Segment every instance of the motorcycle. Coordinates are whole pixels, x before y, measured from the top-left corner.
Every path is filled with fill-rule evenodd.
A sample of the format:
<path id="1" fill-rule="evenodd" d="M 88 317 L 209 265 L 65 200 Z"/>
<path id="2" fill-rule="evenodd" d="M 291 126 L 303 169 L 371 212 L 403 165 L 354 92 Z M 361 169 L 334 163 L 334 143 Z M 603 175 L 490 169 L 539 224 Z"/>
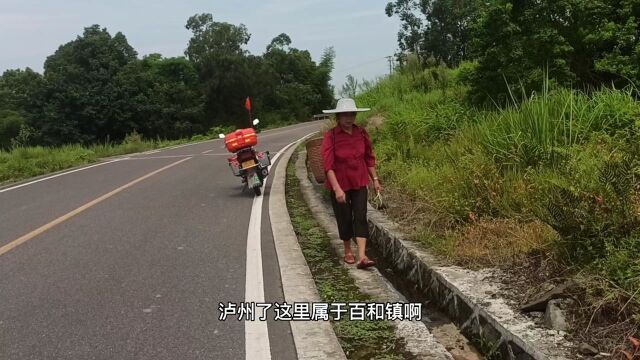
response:
<path id="1" fill-rule="evenodd" d="M 260 196 L 262 187 L 269 173 L 269 167 L 271 163 L 270 155 L 269 151 L 260 152 L 252 148 L 257 145 L 257 136 L 254 128 L 248 128 L 244 129 L 239 129 L 229 134 L 219 134 L 219 138 L 224 139 L 225 145 L 228 151 L 236 155 L 228 158 L 229 166 L 234 176 L 241 177 L 242 183 L 253 190 L 256 196 Z M 257 118 L 253 122 L 254 127 L 260 122 Z"/>

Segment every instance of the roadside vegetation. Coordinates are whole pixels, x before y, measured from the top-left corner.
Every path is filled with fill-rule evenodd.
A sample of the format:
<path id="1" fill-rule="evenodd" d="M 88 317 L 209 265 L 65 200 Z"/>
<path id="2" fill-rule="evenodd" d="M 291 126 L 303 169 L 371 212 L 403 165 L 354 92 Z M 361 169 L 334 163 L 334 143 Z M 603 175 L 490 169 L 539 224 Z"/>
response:
<path id="1" fill-rule="evenodd" d="M 361 293 L 348 273 L 342 266 L 331 246 L 330 239 L 319 223 L 315 220 L 304 199 L 295 174 L 295 157 L 288 164 L 286 185 L 287 199 L 287 206 L 292 224 L 304 255 L 309 266 L 321 298 L 323 302 L 370 302 L 374 300 L 365 294 Z M 404 359 L 402 352 L 402 344 L 397 341 L 393 327 L 387 321 L 351 321 L 346 319 L 331 323 L 348 359 L 377 359 L 381 360 Z"/>
<path id="2" fill-rule="evenodd" d="M 565 279 L 574 279 L 581 285 L 574 295 L 578 302 L 573 321 L 575 338 L 598 345 L 601 351 L 610 352 L 640 332 L 640 118 L 638 57 L 640 46 L 640 2 L 633 0 L 543 1 L 523 2 L 510 0 L 458 2 L 447 0 L 423 2 L 393 0 L 387 5 L 386 14 L 400 18 L 398 68 L 393 74 L 377 82 L 347 82 L 342 91 L 357 96 L 358 104 L 374 110 L 360 119 L 370 126 L 379 160 L 380 173 L 387 186 L 389 213 L 406 226 L 413 238 L 454 263 L 474 268 L 492 266 L 506 269 L 521 301 Z"/>
<path id="3" fill-rule="evenodd" d="M 602 89 L 589 94 L 574 90 L 544 87 L 544 91 L 502 108 L 476 107 L 468 104 L 469 87 L 463 82 L 467 64 L 453 71 L 441 66 L 413 72 L 402 70 L 358 95 L 359 105 L 373 107 L 373 119 L 384 119 L 381 127 L 372 131 L 381 174 L 392 197 L 390 213 L 407 225 L 416 240 L 458 264 L 474 267 L 495 266 L 506 268 L 522 265 L 524 260 L 534 258 L 530 285 L 536 285 L 535 272 L 550 271 L 552 277 L 577 277 L 585 288 L 583 316 L 593 326 L 620 324 L 615 335 L 622 337 L 637 332 L 640 321 L 640 162 L 640 103 L 636 102 L 632 90 Z M 543 265 L 552 269 L 538 269 Z"/>

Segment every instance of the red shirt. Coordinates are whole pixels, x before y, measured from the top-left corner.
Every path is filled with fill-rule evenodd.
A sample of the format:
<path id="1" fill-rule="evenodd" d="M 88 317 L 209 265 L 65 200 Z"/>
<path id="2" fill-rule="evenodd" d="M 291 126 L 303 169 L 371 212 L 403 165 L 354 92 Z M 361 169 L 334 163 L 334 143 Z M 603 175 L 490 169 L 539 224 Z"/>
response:
<path id="1" fill-rule="evenodd" d="M 375 156 L 372 149 L 372 144 L 370 138 L 367 133 L 363 128 L 353 125 L 351 134 L 345 132 L 339 125 L 332 129 L 325 134 L 322 145 L 323 162 L 325 171 L 334 170 L 338 183 L 343 191 L 354 190 L 367 186 L 369 183 L 368 167 L 375 167 Z M 333 190 L 328 179 L 324 184 L 328 189 Z"/>

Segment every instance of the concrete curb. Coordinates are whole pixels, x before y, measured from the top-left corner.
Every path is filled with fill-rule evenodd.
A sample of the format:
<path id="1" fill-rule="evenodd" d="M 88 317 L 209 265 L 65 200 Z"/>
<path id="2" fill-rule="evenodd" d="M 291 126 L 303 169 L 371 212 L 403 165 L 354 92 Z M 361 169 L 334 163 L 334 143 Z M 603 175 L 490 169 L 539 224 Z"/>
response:
<path id="1" fill-rule="evenodd" d="M 497 292 L 483 293 L 488 277 L 481 271 L 475 272 L 455 267 L 440 267 L 433 256 L 411 242 L 398 230 L 399 226 L 388 219 L 378 211 L 369 206 L 369 222 L 372 245 L 378 249 L 387 263 L 394 267 L 394 272 L 406 274 L 407 280 L 436 305 L 445 312 L 467 338 L 472 339 L 480 338 L 491 344 L 503 359 L 531 360 L 562 359 L 568 358 L 566 348 L 560 345 L 563 341 L 563 333 L 539 328 L 513 311 L 500 298 L 492 299 L 491 295 Z"/>
<path id="2" fill-rule="evenodd" d="M 289 150 L 283 153 L 275 172 L 270 192 L 269 205 L 269 213 L 282 282 L 285 301 L 290 304 L 296 302 L 312 303 L 321 301 L 311 274 L 290 221 L 285 198 L 285 187 L 287 166 L 292 153 L 296 150 L 296 146 L 292 146 Z M 334 332 L 330 322 L 304 322 L 292 321 L 290 323 L 298 358 L 302 360 L 347 359 Z"/>
<path id="3" fill-rule="evenodd" d="M 419 321 L 393 321 L 392 324 L 395 328 L 396 337 L 404 340 L 406 350 L 416 359 L 443 360 L 453 360 L 452 356 L 431 334 L 424 323 Z M 332 240 L 331 245 L 340 257 L 344 256 L 342 242 L 339 238 L 334 216 L 331 209 L 325 204 L 309 179 L 305 162 L 306 156 L 306 151 L 300 151 L 296 164 L 296 174 L 305 199 L 314 216 L 326 231 Z M 399 302 L 406 303 L 406 299 L 399 293 L 392 286 L 377 269 L 371 268 L 367 271 L 359 270 L 353 265 L 343 264 L 362 292 L 372 296 L 377 302 L 395 303 Z"/>

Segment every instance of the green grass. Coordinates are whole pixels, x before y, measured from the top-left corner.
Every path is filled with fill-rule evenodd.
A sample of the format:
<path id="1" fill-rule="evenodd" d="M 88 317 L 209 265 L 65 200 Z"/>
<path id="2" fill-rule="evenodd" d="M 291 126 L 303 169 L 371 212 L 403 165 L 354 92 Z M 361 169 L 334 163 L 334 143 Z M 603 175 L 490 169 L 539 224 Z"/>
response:
<path id="1" fill-rule="evenodd" d="M 359 96 L 357 100 L 360 106 L 373 108 L 372 115 L 382 115 L 385 119 L 383 128 L 372 133 L 380 172 L 385 183 L 403 194 L 404 207 L 428 209 L 429 214 L 414 214 L 419 228 L 414 237 L 443 255 L 461 263 L 483 265 L 508 264 L 531 252 L 548 252 L 563 265 L 587 279 L 599 279 L 603 281 L 587 281 L 593 305 L 603 299 L 614 299 L 622 306 L 628 301 L 622 312 L 612 314 L 623 322 L 628 319 L 640 325 L 640 262 L 640 107 L 631 90 L 604 89 L 588 94 L 575 90 L 546 88 L 544 92 L 505 108 L 476 108 L 467 104 L 468 88 L 456 78 L 460 71 L 452 71 L 443 85 L 427 76 L 432 69 L 416 73 L 396 73 Z M 488 254 L 497 256 L 487 263 Z M 501 256 L 499 249 L 510 249 Z M 359 120 L 366 121 L 364 114 Z"/>
<path id="2" fill-rule="evenodd" d="M 208 136 L 197 136 L 190 139 L 170 140 L 144 140 L 137 134 L 131 134 L 120 144 L 99 144 L 91 146 L 73 145 L 68 145 L 57 147 L 45 147 L 41 146 L 29 147 L 17 147 L 7 151 L 0 149 L 0 184 L 13 182 L 82 165 L 93 163 L 103 158 L 145 151 L 188 143 L 194 141 L 200 141 L 212 138 Z"/>
<path id="3" fill-rule="evenodd" d="M 289 164 L 287 171 L 286 189 L 287 195 L 287 205 L 292 223 L 304 255 L 311 270 L 322 301 L 327 302 L 372 302 L 371 297 L 361 293 L 348 273 L 341 265 L 331 247 L 330 240 L 322 228 L 313 217 L 304 200 L 296 177 L 293 159 Z M 348 359 L 403 359 L 391 325 L 387 322 L 381 321 L 351 321 L 344 319 L 332 324 L 342 347 L 346 354 Z"/>

